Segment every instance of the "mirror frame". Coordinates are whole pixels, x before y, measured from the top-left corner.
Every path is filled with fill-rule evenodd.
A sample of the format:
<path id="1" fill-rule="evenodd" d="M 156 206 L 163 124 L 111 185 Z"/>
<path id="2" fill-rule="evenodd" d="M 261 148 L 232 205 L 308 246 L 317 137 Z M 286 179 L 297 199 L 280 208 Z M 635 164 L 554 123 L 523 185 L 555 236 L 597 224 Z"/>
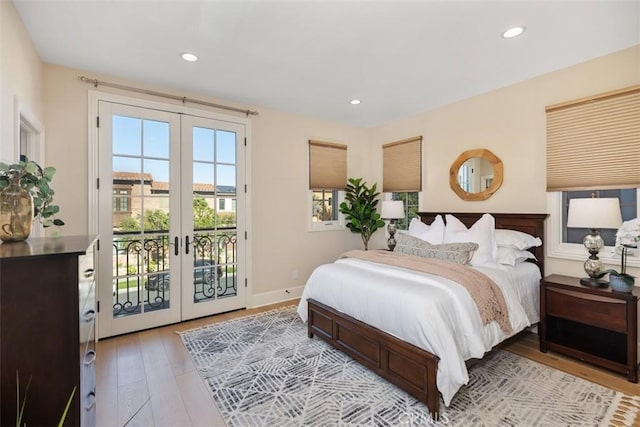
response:
<path id="1" fill-rule="evenodd" d="M 449 177 L 450 188 L 462 199 L 466 201 L 480 201 L 485 200 L 492 196 L 501 186 L 503 181 L 503 164 L 501 160 L 490 151 L 486 149 L 474 149 L 466 151 L 459 155 L 450 168 Z M 486 189 L 477 193 L 470 193 L 462 189 L 458 182 L 458 170 L 466 161 L 478 157 L 486 160 L 493 166 L 493 180 L 491 185 Z"/>

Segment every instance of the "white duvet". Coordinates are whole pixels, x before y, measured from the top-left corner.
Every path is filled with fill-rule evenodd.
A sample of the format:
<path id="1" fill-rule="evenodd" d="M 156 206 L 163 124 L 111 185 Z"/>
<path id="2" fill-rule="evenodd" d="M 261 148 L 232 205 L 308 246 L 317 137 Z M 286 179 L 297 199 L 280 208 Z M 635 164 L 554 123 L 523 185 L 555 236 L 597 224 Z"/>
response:
<path id="1" fill-rule="evenodd" d="M 438 276 L 361 260 L 345 258 L 317 268 L 307 281 L 297 312 L 305 323 L 308 319 L 307 299 L 312 298 L 337 310 L 426 350 L 440 357 L 437 375 L 437 384 L 447 407 L 459 388 L 470 380 L 464 361 L 471 358 L 480 358 L 494 346 L 508 337 L 494 321 L 483 327 L 477 307 L 465 288 L 455 282 Z M 514 334 L 539 320 L 538 289 L 540 274 L 537 266 L 531 263 L 521 263 L 518 267 L 501 270 L 486 268 L 477 268 L 493 279 L 502 291 L 509 310 L 509 318 Z"/>

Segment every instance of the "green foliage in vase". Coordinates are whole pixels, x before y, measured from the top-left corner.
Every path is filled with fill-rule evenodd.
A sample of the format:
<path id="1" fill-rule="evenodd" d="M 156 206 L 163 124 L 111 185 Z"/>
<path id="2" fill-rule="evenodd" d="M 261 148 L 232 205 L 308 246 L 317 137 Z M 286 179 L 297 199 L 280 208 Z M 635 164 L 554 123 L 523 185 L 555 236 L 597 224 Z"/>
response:
<path id="1" fill-rule="evenodd" d="M 361 178 L 349 178 L 347 187 L 345 189 L 345 197 L 346 201 L 341 203 L 339 209 L 341 213 L 345 214 L 346 225 L 352 232 L 361 234 L 362 240 L 367 251 L 368 247 L 368 242 L 372 234 L 378 229 L 384 227 L 385 223 L 381 219 L 380 214 L 375 210 L 379 200 L 377 198 L 380 193 L 376 191 L 378 185 L 374 183 L 370 188 Z"/>
<path id="2" fill-rule="evenodd" d="M 631 275 L 626 273 L 627 259 L 627 251 L 628 249 L 626 245 L 622 245 L 621 250 L 621 269 L 619 273 L 615 269 L 610 269 L 605 272 L 608 273 L 612 276 L 616 276 L 622 279 L 626 284 L 630 286 L 634 286 L 635 277 Z"/>
<path id="3" fill-rule="evenodd" d="M 12 184 L 17 184 L 23 189 L 30 193 L 33 199 L 34 213 L 34 219 L 38 219 L 45 228 L 53 225 L 60 226 L 64 225 L 63 221 L 54 217 L 59 213 L 59 206 L 53 203 L 53 197 L 55 193 L 50 184 L 56 171 L 55 167 L 47 167 L 43 168 L 34 161 L 29 161 L 25 156 L 19 163 L 11 164 L 0 162 L 0 191 Z"/>

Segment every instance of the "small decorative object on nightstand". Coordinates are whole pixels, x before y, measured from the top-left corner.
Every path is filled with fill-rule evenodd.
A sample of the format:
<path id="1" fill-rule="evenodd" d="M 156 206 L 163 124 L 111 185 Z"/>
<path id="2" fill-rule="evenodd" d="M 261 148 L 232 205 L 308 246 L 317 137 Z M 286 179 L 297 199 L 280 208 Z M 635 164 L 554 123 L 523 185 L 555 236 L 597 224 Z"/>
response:
<path id="1" fill-rule="evenodd" d="M 638 325 L 640 291 L 635 289 L 631 293 L 615 292 L 609 288 L 601 289 L 582 286 L 579 278 L 557 275 L 550 275 L 541 281 L 539 338 L 541 352 L 551 350 L 627 375 L 628 381 L 638 383 L 638 345 L 640 332 Z"/>
<path id="2" fill-rule="evenodd" d="M 394 250 L 396 243 L 394 236 L 396 232 L 397 228 L 396 223 L 397 219 L 404 218 L 404 206 L 402 201 L 389 200 L 387 201 L 382 201 L 381 208 L 381 218 L 390 220 L 388 226 L 388 231 L 390 236 L 387 242 L 390 251 Z"/>
<path id="3" fill-rule="evenodd" d="M 597 256 L 599 251 L 604 246 L 604 242 L 598 231 L 599 228 L 612 228 L 617 229 L 622 222 L 619 200 L 616 198 L 578 198 L 570 200 L 568 212 L 567 227 L 574 228 L 588 228 L 592 231 L 584 237 L 583 243 L 591 255 L 584 263 L 584 268 L 589 277 L 579 280 L 582 285 L 593 287 L 606 287 L 608 282 L 601 279 L 605 274 L 603 262 Z"/>
<path id="4" fill-rule="evenodd" d="M 610 284 L 613 290 L 620 292 L 632 292 L 634 285 L 635 280 L 634 277 L 626 273 L 627 248 L 624 244 L 621 248 L 621 271 L 617 272 L 616 270 L 612 269 L 607 270 L 607 273 L 609 273 Z"/>

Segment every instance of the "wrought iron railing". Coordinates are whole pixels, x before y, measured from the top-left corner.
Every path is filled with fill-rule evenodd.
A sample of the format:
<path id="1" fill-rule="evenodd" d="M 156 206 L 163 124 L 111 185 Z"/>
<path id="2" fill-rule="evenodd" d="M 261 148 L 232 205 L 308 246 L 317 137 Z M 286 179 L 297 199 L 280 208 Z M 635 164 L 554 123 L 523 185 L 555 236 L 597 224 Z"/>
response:
<path id="1" fill-rule="evenodd" d="M 168 308 L 170 304 L 170 294 L 172 289 L 176 292 L 180 292 L 180 277 L 170 274 L 169 259 L 174 244 L 165 230 L 155 231 L 113 232 L 113 316 L 118 317 Z M 221 227 L 216 229 L 200 229 L 195 231 L 191 245 L 193 257 L 193 282 L 188 285 L 193 286 L 193 301 L 197 303 L 237 295 L 237 232 L 235 227 Z"/>

